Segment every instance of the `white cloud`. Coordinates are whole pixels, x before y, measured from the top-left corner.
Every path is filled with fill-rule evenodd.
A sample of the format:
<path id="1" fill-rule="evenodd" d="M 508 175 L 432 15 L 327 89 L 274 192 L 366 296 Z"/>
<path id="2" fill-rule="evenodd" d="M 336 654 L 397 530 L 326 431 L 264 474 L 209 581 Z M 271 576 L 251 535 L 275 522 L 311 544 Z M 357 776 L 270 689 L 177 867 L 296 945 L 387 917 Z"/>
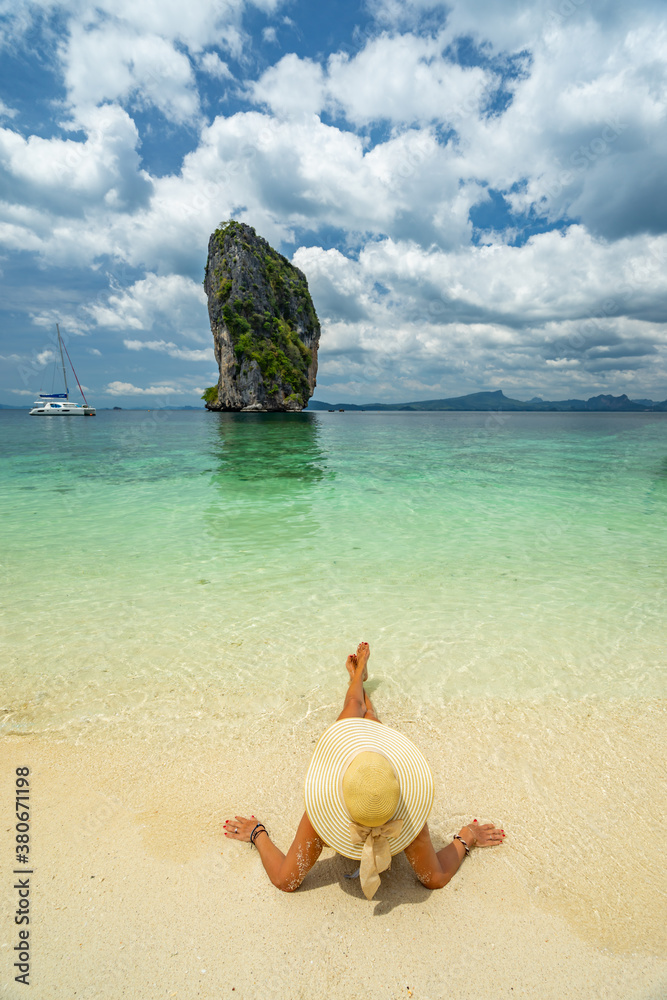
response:
<path id="1" fill-rule="evenodd" d="M 431 131 L 410 129 L 366 151 L 361 137 L 326 124 L 311 115 L 297 121 L 277 121 L 266 115 L 250 112 L 219 119 L 203 131 L 199 148 L 187 156 L 180 176 L 157 180 L 150 212 L 135 217 L 115 238 L 125 246 L 130 262 L 166 270 L 183 266 L 184 257 L 203 272 L 203 249 L 213 228 L 221 218 L 235 217 L 251 223 L 269 240 L 278 241 L 291 237 L 296 226 L 316 229 L 321 226 L 339 227 L 353 233 L 369 233 L 453 245 L 468 241 L 472 230 L 468 217 L 469 208 L 481 197 L 479 184 L 461 184 L 456 168 Z"/>
<path id="2" fill-rule="evenodd" d="M 106 389 L 106 393 L 113 396 L 139 395 L 158 396 L 166 396 L 183 394 L 182 390 L 172 385 L 164 385 L 152 386 L 145 388 L 138 387 L 128 382 L 114 381 L 109 383 Z"/>
<path id="3" fill-rule="evenodd" d="M 190 361 L 204 361 L 208 363 L 215 362 L 215 358 L 213 348 L 198 350 L 178 348 L 176 344 L 162 340 L 158 341 L 123 340 L 126 349 L 134 351 L 149 350 L 165 353 L 172 357 Z"/>
<path id="4" fill-rule="evenodd" d="M 2 100 L 0 98 L 0 118 L 13 118 L 17 116 L 18 112 L 16 109 L 9 106 Z"/>
<path id="5" fill-rule="evenodd" d="M 383 119 L 399 123 L 457 122 L 464 112 L 469 115 L 476 112 L 493 80 L 493 75 L 477 67 L 465 68 L 443 58 L 440 38 L 425 38 L 408 35 L 384 36 L 370 41 L 358 55 L 351 59 L 341 54 L 330 57 L 328 69 L 328 92 L 331 101 L 338 106 L 349 121 L 359 126 Z"/>
<path id="6" fill-rule="evenodd" d="M 369 0 L 369 5 L 381 25 L 397 28 L 418 23 L 421 16 L 436 17 L 439 23 L 446 21 L 446 39 L 466 38 L 484 42 L 489 49 L 515 51 L 535 44 L 536 40 L 557 26 L 573 26 L 579 20 L 589 20 L 592 7 L 597 6 L 610 18 L 609 4 L 597 4 L 595 0 L 505 0 L 501 5 L 495 0 L 456 0 L 446 3 L 442 0 Z"/>
<path id="7" fill-rule="evenodd" d="M 527 324 L 580 318 L 606 308 L 610 316 L 623 311 L 642 319 L 653 311 L 658 317 L 667 288 L 667 236 L 649 242 L 640 236 L 611 244 L 592 237 L 582 226 L 572 226 L 565 232 L 553 231 L 532 237 L 524 246 L 469 247 L 450 252 L 387 240 L 369 242 L 354 262 L 336 251 L 324 251 L 317 247 L 298 249 L 293 260 L 306 272 L 319 307 L 321 295 L 324 316 L 330 299 L 335 302 L 335 294 L 348 295 L 359 302 L 380 284 L 386 292 L 373 291 L 373 308 L 388 300 L 390 308 L 394 295 L 401 295 L 403 315 L 409 301 L 436 318 L 471 319 L 492 317 L 518 328 Z M 615 314 L 610 303 L 616 302 Z"/>
<path id="8" fill-rule="evenodd" d="M 667 17 L 656 18 L 653 10 L 635 11 L 630 28 L 625 19 L 596 22 L 587 7 L 570 18 L 550 19 L 548 6 L 513 4 L 515 18 L 498 30 L 498 13 L 482 2 L 452 5 L 447 25 L 434 37 L 407 33 L 371 38 L 357 55 L 333 54 L 325 66 L 289 53 L 249 88 L 255 100 L 268 106 L 279 116 L 292 116 L 334 109 L 358 128 L 383 119 L 396 126 L 437 121 L 456 130 L 457 140 L 448 144 L 444 157 L 432 163 L 430 173 L 449 177 L 502 190 L 515 210 L 548 215 L 552 219 L 580 217 L 596 231 L 615 238 L 638 231 L 662 232 L 667 226 L 667 183 L 663 167 L 667 152 L 667 137 L 663 125 L 667 109 Z M 508 30 L 512 32 L 511 53 L 525 37 L 531 51 L 520 58 L 521 73 L 503 84 L 512 101 L 505 113 L 485 116 L 481 110 L 499 85 L 501 61 L 495 70 L 461 67 L 442 54 L 443 46 L 460 35 L 470 35 L 474 21 L 477 39 L 494 39 L 484 50 L 489 56 Z M 444 216 L 449 212 L 448 199 L 442 199 Z M 485 29 L 488 14 L 493 30 Z"/>
<path id="9" fill-rule="evenodd" d="M 280 115 L 301 115 L 318 113 L 325 104 L 324 72 L 319 64 L 310 59 L 301 59 L 291 52 L 282 58 L 279 63 L 265 71 L 260 79 L 250 85 L 249 90 L 256 102 L 267 105 L 271 110 Z"/>
<path id="10" fill-rule="evenodd" d="M 135 0 L 100 0 L 93 5 L 87 0 L 2 0 L 0 11 L 6 17 L 0 36 L 0 45 L 17 47 L 43 16 L 57 11 L 65 20 L 67 41 L 60 46 L 58 53 L 67 88 L 68 102 L 75 112 L 101 101 L 127 102 L 128 106 L 153 106 L 175 123 L 195 122 L 199 115 L 199 100 L 191 64 L 211 43 L 241 58 L 247 39 L 242 30 L 242 15 L 249 6 L 273 13 L 284 0 L 225 0 L 219 3 L 208 0 L 170 0 L 139 2 Z"/>
<path id="11" fill-rule="evenodd" d="M 243 217 L 274 241 L 290 238 L 296 227 L 337 227 L 353 234 L 366 233 L 452 248 L 470 242 L 470 208 L 487 200 L 489 188 L 500 188 L 517 211 L 580 212 L 598 229 L 602 220 L 621 228 L 650 215 L 660 227 L 660 151 L 661 91 L 654 86 L 662 42 L 635 30 L 636 38 L 617 41 L 613 50 L 585 23 L 538 39 L 527 79 L 515 82 L 513 105 L 503 115 L 481 119 L 478 106 L 495 75 L 478 69 L 462 69 L 440 56 L 437 39 L 405 35 L 372 39 L 354 59 L 332 56 L 324 70 L 318 63 L 287 55 L 254 84 L 255 97 L 270 103 L 285 120 L 251 112 L 218 119 L 202 131 L 199 146 L 185 157 L 181 173 L 151 180 L 137 170 L 136 133 L 100 145 L 35 140 L 35 155 L 21 159 L 12 147 L 33 144 L 14 135 L 4 156 L 16 179 L 32 185 L 34 200 L 59 212 L 80 211 L 89 196 L 91 208 L 82 222 L 0 217 L 0 234 L 7 246 L 39 249 L 46 260 L 92 262 L 105 253 L 161 273 L 201 274 L 206 237 L 222 216 Z M 624 64 L 622 112 L 636 105 L 644 133 L 640 143 L 628 150 L 629 132 L 623 129 L 597 158 L 574 171 L 574 181 L 564 186 L 559 179 L 564 165 L 583 143 L 590 148 L 608 127 L 601 115 L 623 123 L 631 119 L 615 114 L 621 94 L 613 83 Z M 333 101 L 358 123 L 390 113 L 402 127 L 369 149 L 363 137 L 321 122 L 311 111 Z M 404 128 L 417 114 L 455 124 L 460 139 L 444 144 L 431 127 Z M 62 185 L 44 176 L 52 163 L 61 163 Z M 651 72 L 641 66 L 641 51 L 651 54 Z M 109 216 L 126 204 L 127 216 Z M 114 140 L 122 123 L 114 118 Z"/>
<path id="12" fill-rule="evenodd" d="M 616 237 L 639 231 L 664 231 L 667 226 L 667 191 L 661 164 L 667 154 L 667 141 L 662 123 L 667 110 L 665 93 L 667 32 L 666 24 L 638 24 L 633 32 L 614 39 L 606 36 L 585 20 L 556 30 L 534 50 L 530 74 L 515 86 L 513 104 L 501 118 L 481 123 L 472 120 L 465 123 L 466 148 L 463 169 L 480 178 L 486 177 L 492 186 L 505 190 L 518 185 L 507 197 L 516 210 L 532 209 L 555 220 L 568 213 L 601 234 Z"/>
<path id="13" fill-rule="evenodd" d="M 99 301 L 89 307 L 88 312 L 98 326 L 122 329 L 151 330 L 156 325 L 176 330 L 181 334 L 195 340 L 209 342 L 210 335 L 206 309 L 206 298 L 201 286 L 189 279 L 175 274 L 164 276 L 149 274 L 146 278 L 135 282 L 129 289 L 111 293 L 105 301 Z"/>
<path id="14" fill-rule="evenodd" d="M 326 73 L 320 64 L 292 53 L 285 56 L 248 88 L 254 100 L 269 107 L 278 115 L 317 113 L 331 108 L 358 127 L 385 120 L 394 123 L 457 122 L 462 114 L 470 115 L 477 111 L 494 79 L 492 75 L 477 67 L 465 68 L 442 57 L 442 42 L 437 38 L 422 38 L 406 34 L 392 37 L 385 35 L 369 41 L 359 54 L 351 58 L 344 54 L 334 54 L 329 58 Z"/>
<path id="15" fill-rule="evenodd" d="M 219 55 L 215 52 L 206 52 L 199 58 L 199 65 L 202 70 L 208 74 L 218 79 L 232 79 L 233 75 L 230 70 L 228 64 L 220 59 Z"/>
<path id="16" fill-rule="evenodd" d="M 640 236 L 611 245 L 593 238 L 581 227 L 572 227 L 565 235 L 557 232 L 534 236 L 524 247 L 469 248 L 450 253 L 387 240 L 368 244 L 356 261 L 316 247 L 299 249 L 293 260 L 306 274 L 324 328 L 320 349 L 320 398 L 324 395 L 323 385 L 347 375 L 355 395 L 381 399 L 380 386 L 394 385 L 390 398 L 407 398 L 404 393 L 428 375 L 436 395 L 500 385 L 527 383 L 533 392 L 554 385 L 554 373 L 563 371 L 591 389 L 629 380 L 637 369 L 662 399 L 667 378 L 667 323 L 661 303 L 667 292 L 667 237 L 648 245 Z"/>
<path id="17" fill-rule="evenodd" d="M 62 57 L 66 69 L 65 77 L 69 98 L 80 116 L 83 109 L 108 101 L 112 102 L 123 101 L 140 108 L 150 106 L 156 107 L 170 120 L 180 124 L 197 119 L 200 105 L 189 58 L 176 49 L 173 43 L 157 35 L 144 34 L 128 28 L 116 28 L 105 23 L 94 29 L 79 23 L 72 26 Z"/>
<path id="18" fill-rule="evenodd" d="M 17 131 L 0 127 L 0 178 L 4 173 L 5 183 L 14 182 L 25 208 L 22 219 L 8 211 L 8 225 L 20 222 L 43 232 L 49 229 L 40 216 L 29 216 L 25 209 L 45 210 L 57 216 L 80 216 L 87 205 L 112 212 L 137 207 L 150 194 L 151 184 L 146 172 L 139 168 L 139 158 L 137 153 L 138 133 L 135 124 L 119 106 L 107 105 L 100 108 L 88 109 L 81 117 L 80 126 L 87 132 L 85 141 L 55 138 L 45 139 L 34 135 L 25 140 Z"/>

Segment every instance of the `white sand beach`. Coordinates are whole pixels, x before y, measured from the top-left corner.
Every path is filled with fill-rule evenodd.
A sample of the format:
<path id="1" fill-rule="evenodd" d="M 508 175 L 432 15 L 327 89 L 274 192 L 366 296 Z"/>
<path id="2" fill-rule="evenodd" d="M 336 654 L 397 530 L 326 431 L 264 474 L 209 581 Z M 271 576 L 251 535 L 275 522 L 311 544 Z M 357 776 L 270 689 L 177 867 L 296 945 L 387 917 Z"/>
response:
<path id="1" fill-rule="evenodd" d="M 257 814 L 280 847 L 287 848 L 303 809 L 302 782 L 313 745 L 335 711 L 303 698 L 278 712 L 257 700 L 226 697 L 223 714 L 186 733 L 158 713 L 143 731 L 128 718 L 103 732 L 6 735 L 2 744 L 3 787 L 11 790 L 15 766 L 31 767 L 33 889 L 31 931 L 33 994 L 45 1000 L 256 997 L 297 1000 L 395 998 L 471 1000 L 485 994 L 506 997 L 658 1000 L 667 993 L 664 907 L 665 805 L 664 795 L 665 709 L 659 702 L 519 703 L 448 704 L 428 713 L 416 703 L 377 704 L 383 720 L 408 734 L 425 753 L 436 779 L 436 802 L 429 823 L 436 847 L 446 843 L 464 819 L 494 820 L 504 827 L 508 839 L 500 849 L 474 851 L 447 888 L 431 893 L 419 884 L 403 855 L 396 857 L 373 902 L 365 901 L 357 881 L 343 878 L 355 865 L 327 849 L 296 894 L 282 894 L 270 884 L 252 847 L 224 839 L 221 823 L 232 814 Z M 22 985 L 11 982 L 11 933 L 3 942 L 3 997 L 25 996 Z M 10 802 L 6 802 L 2 857 L 12 857 Z M 3 880 L 4 913 L 13 912 L 15 892 L 8 875 Z"/>

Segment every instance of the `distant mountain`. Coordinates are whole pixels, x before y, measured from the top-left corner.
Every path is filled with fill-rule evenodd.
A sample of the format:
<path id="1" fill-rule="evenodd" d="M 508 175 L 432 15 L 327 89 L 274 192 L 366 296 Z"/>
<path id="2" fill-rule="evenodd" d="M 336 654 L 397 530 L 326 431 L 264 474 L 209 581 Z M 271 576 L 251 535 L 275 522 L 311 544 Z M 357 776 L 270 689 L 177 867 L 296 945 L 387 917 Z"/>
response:
<path id="1" fill-rule="evenodd" d="M 535 397 L 527 402 L 506 397 L 502 390 L 472 393 L 462 396 L 442 399 L 390 404 L 369 403 L 363 404 L 340 403 L 334 404 L 311 399 L 307 410 L 321 410 L 412 411 L 539 411 L 612 412 L 630 412 L 667 411 L 667 400 L 661 403 L 631 400 L 624 394 L 617 396 L 602 394 L 585 400 L 577 399 L 550 401 Z"/>

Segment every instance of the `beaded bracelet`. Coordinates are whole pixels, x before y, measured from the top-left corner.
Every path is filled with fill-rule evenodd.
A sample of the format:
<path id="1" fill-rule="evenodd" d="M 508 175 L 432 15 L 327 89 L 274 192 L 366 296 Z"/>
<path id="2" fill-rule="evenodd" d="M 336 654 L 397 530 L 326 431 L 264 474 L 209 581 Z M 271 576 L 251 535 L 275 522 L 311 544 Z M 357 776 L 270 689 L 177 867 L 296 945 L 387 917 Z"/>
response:
<path id="1" fill-rule="evenodd" d="M 266 829 L 262 823 L 257 823 L 250 835 L 250 842 L 252 846 L 255 846 L 255 841 L 257 837 L 262 832 L 267 832 Z"/>
<path id="2" fill-rule="evenodd" d="M 466 843 L 464 839 L 457 834 L 455 834 L 453 839 L 459 840 L 463 845 L 464 847 L 466 856 L 470 855 L 470 850 L 467 843 Z"/>

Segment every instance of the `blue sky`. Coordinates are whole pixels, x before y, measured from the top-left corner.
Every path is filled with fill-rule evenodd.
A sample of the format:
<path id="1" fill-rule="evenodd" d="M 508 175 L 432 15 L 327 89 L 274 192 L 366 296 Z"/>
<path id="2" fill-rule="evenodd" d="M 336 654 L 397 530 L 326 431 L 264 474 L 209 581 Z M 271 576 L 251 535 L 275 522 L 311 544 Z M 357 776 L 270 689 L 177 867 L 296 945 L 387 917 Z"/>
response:
<path id="1" fill-rule="evenodd" d="M 410 400 L 502 388 L 509 396 L 558 398 L 608 393 L 667 398 L 667 7 L 656 0 L 557 0 L 553 2 L 381 0 L 363 3 L 268 0 L 65 0 L 0 0 L 0 404 L 26 404 L 51 385 L 55 324 L 58 320 L 89 398 L 99 406 L 197 405 L 202 390 L 218 379 L 202 283 L 208 236 L 222 219 L 245 220 L 305 271 L 322 325 L 317 398 L 333 401 Z"/>

